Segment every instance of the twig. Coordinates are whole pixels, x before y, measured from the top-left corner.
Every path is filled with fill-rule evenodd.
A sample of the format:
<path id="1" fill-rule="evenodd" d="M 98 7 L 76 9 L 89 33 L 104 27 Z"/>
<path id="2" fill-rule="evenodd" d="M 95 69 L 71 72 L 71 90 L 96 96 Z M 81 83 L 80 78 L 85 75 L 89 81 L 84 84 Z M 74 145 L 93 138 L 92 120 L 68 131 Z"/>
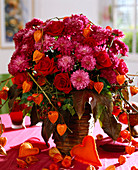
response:
<path id="1" fill-rule="evenodd" d="M 5 101 L 0 108 L 1 109 L 5 104 L 8 100 L 9 99 L 5 100 Z"/>
<path id="2" fill-rule="evenodd" d="M 4 80 L 0 81 L 0 85 L 1 84 L 6 81 L 8 81 L 12 78 L 14 77 L 10 75 L 10 77 Z M 7 85 L 7 82 L 6 83 Z"/>
<path id="3" fill-rule="evenodd" d="M 47 95 L 41 87 L 36 81 L 30 73 L 28 71 L 28 74 L 30 77 L 34 82 L 37 86 L 38 88 L 39 86 L 39 88 L 47 99 L 52 106 L 52 107 L 56 109 L 54 105 L 53 105 L 51 101 Z"/>
<path id="4" fill-rule="evenodd" d="M 126 74 L 129 76 L 138 76 L 137 74 Z"/>
<path id="5" fill-rule="evenodd" d="M 120 94 L 121 98 L 133 109 L 137 114 L 138 112 L 138 110 L 133 107 L 124 97 Z"/>

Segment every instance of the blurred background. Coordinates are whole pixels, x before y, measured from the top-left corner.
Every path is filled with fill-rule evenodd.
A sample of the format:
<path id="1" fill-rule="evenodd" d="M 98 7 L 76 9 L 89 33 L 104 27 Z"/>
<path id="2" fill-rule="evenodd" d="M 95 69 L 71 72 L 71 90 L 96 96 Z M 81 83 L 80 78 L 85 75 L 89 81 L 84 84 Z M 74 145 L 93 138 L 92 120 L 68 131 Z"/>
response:
<path id="1" fill-rule="evenodd" d="M 138 74 L 138 0 L 84 0 L 86 1 L 78 0 L 0 0 L 0 81 L 8 77 L 8 64 L 12 55 L 14 48 L 12 40 L 14 34 L 20 29 L 24 27 L 24 24 L 33 18 L 39 18 L 44 21 L 51 18 L 56 17 L 60 17 L 69 16 L 72 14 L 83 14 L 87 16 L 92 22 L 98 25 L 105 27 L 108 25 L 115 29 L 116 28 L 122 30 L 126 36 L 123 40 L 129 47 L 129 52 L 128 57 L 124 57 L 124 61 L 125 60 L 129 69 L 129 74 Z M 131 97 L 131 101 L 138 102 L 138 95 Z M 134 84 L 138 87 L 138 77 L 134 77 Z"/>

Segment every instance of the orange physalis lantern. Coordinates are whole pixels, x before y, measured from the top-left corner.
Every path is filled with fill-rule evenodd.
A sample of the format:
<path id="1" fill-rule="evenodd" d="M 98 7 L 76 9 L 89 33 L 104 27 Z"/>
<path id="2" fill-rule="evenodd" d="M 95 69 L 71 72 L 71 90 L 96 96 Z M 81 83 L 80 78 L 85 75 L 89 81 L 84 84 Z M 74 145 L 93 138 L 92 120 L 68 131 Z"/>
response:
<path id="1" fill-rule="evenodd" d="M 36 43 L 40 41 L 42 37 L 42 31 L 40 30 L 36 30 L 34 33 L 34 38 Z"/>
<path id="2" fill-rule="evenodd" d="M 1 89 L 4 90 L 9 91 L 9 87 L 5 86 Z"/>
<path id="3" fill-rule="evenodd" d="M 0 93 L 0 99 L 6 100 L 8 97 L 8 91 L 4 90 L 1 90 Z"/>
<path id="4" fill-rule="evenodd" d="M 39 153 L 39 148 L 35 147 L 33 147 L 31 143 L 27 142 L 25 142 L 22 144 L 21 145 L 19 149 L 19 155 L 20 159 L 22 157 L 30 156 L 31 155 L 35 155 Z"/>
<path id="5" fill-rule="evenodd" d="M 68 168 L 71 166 L 72 158 L 71 157 L 66 155 L 63 160 L 61 164 L 62 164 L 63 167 Z"/>
<path id="6" fill-rule="evenodd" d="M 126 157 L 124 155 L 120 155 L 118 159 L 119 164 L 121 165 L 125 163 L 126 161 Z"/>
<path id="7" fill-rule="evenodd" d="M 137 94 L 138 92 L 138 87 L 132 86 L 130 86 L 130 92 L 132 96 Z"/>
<path id="8" fill-rule="evenodd" d="M 59 153 L 57 153 L 53 156 L 53 160 L 56 164 L 57 163 L 63 160 L 63 158 L 61 154 Z"/>
<path id="9" fill-rule="evenodd" d="M 122 85 L 125 81 L 126 77 L 125 79 L 125 75 L 118 75 L 117 74 L 116 79 L 119 85 Z"/>
<path id="10" fill-rule="evenodd" d="M 0 145 L 4 147 L 5 146 L 7 142 L 7 138 L 5 137 L 0 137 Z"/>
<path id="11" fill-rule="evenodd" d="M 43 94 L 32 94 L 33 98 L 33 101 L 37 104 L 39 105 L 43 100 Z"/>
<path id="12" fill-rule="evenodd" d="M 27 156 L 25 162 L 26 160 L 27 164 L 32 164 L 40 160 L 35 156 L 31 155 L 32 156 Z"/>
<path id="13" fill-rule="evenodd" d="M 59 115 L 57 111 L 49 111 L 48 113 L 48 117 L 50 121 L 50 122 L 54 124 L 57 120 L 58 119 L 58 115 Z"/>
<path id="14" fill-rule="evenodd" d="M 23 93 L 29 92 L 32 88 L 33 84 L 33 82 L 31 81 L 24 81 L 22 85 L 23 91 Z"/>
<path id="15" fill-rule="evenodd" d="M 135 153 L 135 146 L 131 145 L 127 146 L 125 148 L 126 154 L 127 152 L 130 156 L 134 151 Z"/>
<path id="16" fill-rule="evenodd" d="M 109 26 L 106 26 L 106 30 L 107 29 L 111 31 L 113 29 Z"/>
<path id="17" fill-rule="evenodd" d="M 45 56 L 44 53 L 39 52 L 41 51 L 35 50 L 33 54 L 33 62 L 34 60 L 37 64 L 41 58 Z"/>
<path id="18" fill-rule="evenodd" d="M 90 28 L 84 28 L 83 31 L 83 35 L 85 38 L 89 37 L 91 32 Z"/>
<path id="19" fill-rule="evenodd" d="M 94 88 L 98 93 L 99 95 L 102 90 L 104 86 L 104 83 L 102 82 L 94 82 Z"/>
<path id="20" fill-rule="evenodd" d="M 27 163 L 25 161 L 18 158 L 16 158 L 18 167 L 21 168 L 27 168 Z"/>
<path id="21" fill-rule="evenodd" d="M 63 136 L 67 129 L 67 125 L 65 124 L 58 124 L 57 127 L 57 131 L 60 136 Z"/>
<path id="22" fill-rule="evenodd" d="M 42 86 L 46 84 L 46 78 L 44 76 L 40 76 L 37 81 L 37 83 L 40 85 L 38 86 Z"/>
<path id="23" fill-rule="evenodd" d="M 111 165 L 109 166 L 104 170 L 115 170 L 115 166 L 113 165 Z"/>

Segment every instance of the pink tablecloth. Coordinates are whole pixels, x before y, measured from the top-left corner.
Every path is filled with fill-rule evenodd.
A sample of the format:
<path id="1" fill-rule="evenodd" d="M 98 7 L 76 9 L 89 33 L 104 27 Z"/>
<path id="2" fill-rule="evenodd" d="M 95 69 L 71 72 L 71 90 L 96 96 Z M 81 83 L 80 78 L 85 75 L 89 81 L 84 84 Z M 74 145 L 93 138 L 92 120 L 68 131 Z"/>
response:
<path id="1" fill-rule="evenodd" d="M 0 170 L 18 170 L 19 168 L 17 167 L 16 158 L 18 158 L 18 149 L 11 149 L 12 146 L 14 146 L 18 145 L 22 143 L 26 140 L 30 138 L 35 137 L 43 141 L 42 137 L 41 136 L 41 126 L 37 126 L 29 127 L 30 121 L 29 117 L 26 117 L 25 124 L 26 124 L 26 128 L 25 129 L 21 129 L 15 130 L 11 128 L 11 122 L 10 118 L 8 114 L 3 114 L 5 115 L 0 115 L 2 120 L 2 123 L 4 123 L 6 128 L 4 133 L 2 135 L 3 137 L 7 137 L 7 143 L 5 147 L 4 147 L 6 150 L 8 155 L 6 156 L 1 156 L 0 154 Z M 108 152 L 99 147 L 99 143 L 97 141 L 97 146 L 98 152 L 102 165 L 103 166 L 96 169 L 101 170 L 105 170 L 109 165 L 113 165 L 113 163 L 116 167 L 116 170 L 130 170 L 132 165 L 138 167 L 138 151 L 135 152 L 131 155 L 125 155 L 127 159 L 126 163 L 122 165 L 119 165 L 118 160 L 119 155 L 124 154 L 123 152 Z M 42 170 L 43 167 L 48 168 L 49 166 L 53 161 L 49 156 L 48 153 L 48 149 L 46 149 L 41 152 L 41 153 L 37 155 L 38 160 L 40 161 L 30 166 L 26 169 L 31 170 Z M 106 135 L 100 127 L 98 122 L 97 122 L 94 129 L 93 136 L 95 139 L 97 134 L 103 134 L 104 138 L 104 142 L 112 143 L 110 138 Z M 83 164 L 76 161 L 73 162 L 74 167 L 70 169 L 73 170 L 84 170 L 86 169 L 88 165 Z M 55 145 L 51 137 L 49 141 L 50 147 L 55 146 Z"/>

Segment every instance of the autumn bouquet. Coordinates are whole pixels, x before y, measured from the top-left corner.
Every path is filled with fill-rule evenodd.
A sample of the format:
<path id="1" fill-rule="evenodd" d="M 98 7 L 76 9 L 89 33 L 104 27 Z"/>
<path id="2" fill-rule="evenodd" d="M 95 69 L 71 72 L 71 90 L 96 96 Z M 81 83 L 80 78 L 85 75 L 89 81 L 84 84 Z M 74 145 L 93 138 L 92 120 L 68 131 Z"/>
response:
<path id="1" fill-rule="evenodd" d="M 47 122 L 47 127 L 45 131 L 46 135 L 45 140 L 48 140 L 52 133 L 56 131 L 60 138 L 71 131 L 68 127 L 68 123 L 67 122 L 70 116 L 78 115 L 78 119 L 80 120 L 85 110 L 86 103 L 89 103 L 91 107 L 91 111 L 94 115 L 95 121 L 99 119 L 101 126 L 106 133 L 115 140 L 118 138 L 121 128 L 121 124 L 117 122 L 118 115 L 124 113 L 124 109 L 122 105 L 122 101 L 127 101 L 126 94 L 128 84 L 132 80 L 127 76 L 128 69 L 123 57 L 127 56 L 128 48 L 123 41 L 119 40 L 125 36 L 120 30 L 109 27 L 103 28 L 94 24 L 84 15 L 80 14 L 81 15 L 72 15 L 68 17 L 48 19 L 44 22 L 35 18 L 26 24 L 24 28 L 14 35 L 15 50 L 8 65 L 8 69 L 12 79 L 13 84 L 9 90 L 2 90 L 1 93 L 2 99 L 9 99 L 9 109 L 12 110 L 15 100 L 20 100 L 20 104 L 26 104 L 30 107 L 31 125 L 33 125 L 40 121 Z M 137 87 L 132 87 L 133 94 L 136 94 L 138 91 Z"/>

